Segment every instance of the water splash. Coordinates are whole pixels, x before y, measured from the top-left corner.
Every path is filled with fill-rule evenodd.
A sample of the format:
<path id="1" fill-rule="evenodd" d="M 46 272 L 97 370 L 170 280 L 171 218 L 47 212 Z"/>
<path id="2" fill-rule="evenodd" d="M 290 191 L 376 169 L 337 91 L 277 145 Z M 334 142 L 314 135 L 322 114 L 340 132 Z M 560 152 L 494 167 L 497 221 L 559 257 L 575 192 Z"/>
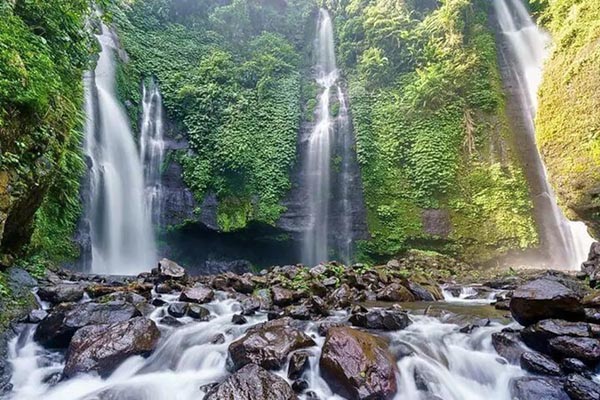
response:
<path id="1" fill-rule="evenodd" d="M 97 36 L 102 49 L 95 72 L 86 73 L 85 81 L 87 122 L 85 138 L 85 151 L 91 163 L 90 174 L 90 199 L 86 215 L 89 220 L 92 252 L 91 268 L 93 273 L 114 274 L 133 274 L 146 270 L 155 263 L 156 255 L 150 219 L 144 208 L 144 177 L 142 163 L 136 147 L 128 119 L 115 94 L 115 63 L 113 57 L 118 48 L 112 35 L 107 26 L 102 26 L 102 34 Z"/>
<path id="2" fill-rule="evenodd" d="M 521 0 L 494 0 L 494 5 L 501 32 L 510 50 L 509 59 L 514 77 L 519 87 L 520 105 L 525 114 L 527 133 L 532 144 L 533 151 L 530 169 L 534 168 L 542 186 L 534 201 L 541 217 L 540 229 L 546 242 L 545 246 L 554 267 L 577 269 L 587 258 L 589 249 L 594 240 L 589 234 L 584 223 L 571 221 L 566 218 L 558 205 L 556 197 L 547 177 L 547 171 L 535 144 L 535 131 L 534 120 L 537 109 L 537 92 L 542 79 L 542 69 L 547 56 L 551 38 L 535 24 Z"/>

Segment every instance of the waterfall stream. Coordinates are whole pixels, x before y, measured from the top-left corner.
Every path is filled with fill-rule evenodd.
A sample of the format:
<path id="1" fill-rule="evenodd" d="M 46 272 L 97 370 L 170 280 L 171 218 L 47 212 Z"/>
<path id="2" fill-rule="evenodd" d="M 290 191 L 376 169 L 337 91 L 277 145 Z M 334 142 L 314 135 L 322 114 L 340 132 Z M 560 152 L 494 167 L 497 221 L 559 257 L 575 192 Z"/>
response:
<path id="1" fill-rule="evenodd" d="M 85 138 L 85 151 L 91 163 L 90 172 L 90 198 L 86 216 L 89 221 L 92 252 L 91 268 L 93 273 L 116 274 L 134 274 L 147 269 L 155 263 L 155 250 L 150 218 L 144 205 L 144 177 L 143 166 L 127 116 L 116 97 L 115 90 L 115 65 L 114 54 L 118 48 L 111 31 L 104 25 L 98 38 L 102 49 L 95 72 L 87 73 L 85 80 L 87 124 Z"/>
<path id="2" fill-rule="evenodd" d="M 525 121 L 527 140 L 529 168 L 534 170 L 538 184 L 537 193 L 534 193 L 534 203 L 541 220 L 539 224 L 542 238 L 554 266 L 564 268 L 577 269 L 587 258 L 589 249 L 593 241 L 584 223 L 568 220 L 561 211 L 552 187 L 549 182 L 547 172 L 535 143 L 535 128 L 534 121 L 537 109 L 537 91 L 542 79 L 542 70 L 550 43 L 550 37 L 535 24 L 521 0 L 493 0 L 501 32 L 509 50 L 507 58 L 511 68 L 513 77 L 518 86 L 519 105 Z"/>
<path id="3" fill-rule="evenodd" d="M 11 400 L 172 400 L 198 400 L 203 398 L 207 387 L 227 377 L 227 350 L 231 342 L 240 337 L 251 327 L 267 320 L 267 315 L 260 313 L 249 317 L 245 325 L 235 325 L 231 317 L 242 309 L 237 301 L 226 298 L 225 293 L 218 293 L 217 298 L 205 306 L 211 311 L 211 320 L 201 323 L 188 317 L 180 319 L 185 325 L 176 329 L 160 323 L 170 302 L 177 300 L 178 295 L 162 295 L 167 304 L 156 309 L 150 316 L 162 330 L 162 339 L 156 351 L 149 357 L 133 356 L 120 365 L 116 371 L 104 379 L 92 374 L 83 374 L 65 381 L 56 381 L 64 365 L 64 354 L 44 349 L 32 339 L 34 325 L 30 325 L 9 343 L 9 358 L 13 368 Z M 491 343 L 491 335 L 505 327 L 500 322 L 492 322 L 490 326 L 475 328 L 470 334 L 461 332 L 461 323 L 422 315 L 422 309 L 411 316 L 413 323 L 406 329 L 382 334 L 386 336 L 393 354 L 400 354 L 397 363 L 399 368 L 397 400 L 420 400 L 437 398 L 448 400 L 510 400 L 509 379 L 525 374 L 518 366 L 509 364 L 498 356 Z M 310 348 L 309 367 L 303 377 L 308 383 L 308 389 L 299 398 L 304 399 L 339 400 L 344 398 L 335 394 L 320 374 L 319 359 L 324 338 L 318 334 L 316 322 L 306 321 L 305 332 L 314 339 L 316 346 Z M 481 301 L 475 301 L 471 306 L 468 300 L 461 300 L 464 314 L 469 315 L 469 307 L 481 307 Z M 341 321 L 347 318 L 346 312 L 337 312 L 331 319 Z M 274 372 L 288 381 L 285 369 Z M 215 336 L 221 334 L 225 337 L 225 341 L 214 341 Z"/>
<path id="4" fill-rule="evenodd" d="M 315 67 L 316 71 L 316 82 L 321 91 L 315 112 L 316 122 L 308 140 L 307 155 L 304 174 L 308 201 L 309 228 L 305 234 L 302 260 L 308 265 L 313 265 L 331 260 L 330 248 L 333 243 L 335 255 L 345 262 L 350 264 L 352 255 L 352 215 L 349 185 L 352 178 L 351 163 L 353 147 L 347 103 L 339 81 L 339 71 L 336 64 L 333 24 L 330 16 L 326 9 L 320 9 L 315 44 L 317 60 Z M 343 216 L 334 227 L 331 218 L 332 208 Z M 337 148 L 339 152 L 339 165 L 332 165 L 332 156 Z M 335 241 L 331 237 L 331 232 L 335 227 L 336 233 Z M 338 107 L 336 112 L 331 108 L 334 101 Z M 334 183 L 339 184 L 337 188 L 332 187 Z"/>
<path id="5" fill-rule="evenodd" d="M 151 217 L 154 226 L 160 226 L 163 201 L 161 179 L 161 171 L 164 158 L 164 154 L 165 146 L 163 138 L 164 133 L 163 112 L 162 98 L 158 86 L 152 79 L 149 85 L 144 84 L 142 96 L 143 102 L 140 141 L 140 149 L 141 159 L 144 166 L 144 177 L 145 189 L 146 211 Z"/>

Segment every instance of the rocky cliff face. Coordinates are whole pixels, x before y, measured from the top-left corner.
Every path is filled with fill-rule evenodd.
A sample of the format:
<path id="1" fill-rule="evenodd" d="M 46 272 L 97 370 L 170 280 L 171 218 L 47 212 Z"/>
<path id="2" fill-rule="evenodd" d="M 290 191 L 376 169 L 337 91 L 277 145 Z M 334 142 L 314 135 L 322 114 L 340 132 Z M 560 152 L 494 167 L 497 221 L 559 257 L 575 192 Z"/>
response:
<path id="1" fill-rule="evenodd" d="M 594 0 L 575 2 L 561 1 L 552 2 L 542 13 L 542 17 L 553 37 L 552 55 L 545 65 L 543 82 L 539 92 L 539 108 L 536 121 L 537 129 L 537 139 L 552 183 L 563 208 L 569 212 L 571 218 L 585 221 L 597 238 L 600 233 L 600 116 L 598 112 L 600 106 L 600 82 L 597 77 L 600 73 L 600 31 L 597 22 L 600 17 L 600 9 Z"/>

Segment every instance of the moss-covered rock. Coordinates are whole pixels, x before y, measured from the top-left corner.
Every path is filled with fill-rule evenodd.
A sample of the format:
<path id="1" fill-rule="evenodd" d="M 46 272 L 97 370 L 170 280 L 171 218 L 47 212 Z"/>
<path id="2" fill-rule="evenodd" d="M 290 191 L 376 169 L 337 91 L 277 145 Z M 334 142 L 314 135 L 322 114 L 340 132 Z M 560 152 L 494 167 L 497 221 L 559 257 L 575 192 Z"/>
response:
<path id="1" fill-rule="evenodd" d="M 543 81 L 539 93 L 539 107 L 536 120 L 538 143 L 548 170 L 549 176 L 561 204 L 571 218 L 585 221 L 598 238 L 600 234 L 600 112 L 600 37 L 600 8 L 595 0 L 559 0 L 550 2 L 542 14 L 542 19 L 547 25 L 553 36 L 554 46 L 552 54 L 545 66 Z"/>

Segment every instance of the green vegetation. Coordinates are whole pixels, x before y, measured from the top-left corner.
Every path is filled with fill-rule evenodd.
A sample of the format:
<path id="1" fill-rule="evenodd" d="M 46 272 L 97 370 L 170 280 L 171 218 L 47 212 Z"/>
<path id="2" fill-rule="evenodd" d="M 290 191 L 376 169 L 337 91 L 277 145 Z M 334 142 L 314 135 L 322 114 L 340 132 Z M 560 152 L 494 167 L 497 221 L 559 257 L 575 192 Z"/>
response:
<path id="1" fill-rule="evenodd" d="M 12 257 L 20 252 L 29 241 L 36 220 L 36 241 L 52 259 L 76 255 L 70 242 L 79 213 L 78 183 L 83 167 L 78 132 L 82 121 L 81 108 L 83 93 L 81 79 L 83 70 L 87 68 L 90 52 L 90 34 L 84 30 L 84 24 L 89 12 L 89 2 L 85 0 L 59 0 L 50 2 L 42 0 L 23 0 L 15 2 L 0 2 L 0 250 L 3 265 L 9 264 Z M 36 218 L 35 211 L 42 206 Z"/>
<path id="2" fill-rule="evenodd" d="M 538 142 L 552 182 L 562 206 L 570 212 L 570 217 L 587 222 L 596 234 L 600 234 L 600 200 L 598 188 L 600 183 L 600 115 L 597 111 L 600 107 L 600 42 L 600 9 L 596 0 L 556 0 L 548 2 L 537 0 L 541 20 L 548 28 L 553 36 L 554 47 L 553 52 L 545 67 L 543 81 L 539 94 L 539 107 L 536 121 Z"/>
<path id="3" fill-rule="evenodd" d="M 124 46 L 130 57 L 130 63 L 119 68 L 120 96 L 133 104 L 130 111 L 133 120 L 137 120 L 140 102 L 139 81 L 152 76 L 158 78 L 169 116 L 180 124 L 179 128 L 188 138 L 191 151 L 177 155 L 184 168 L 183 178 L 200 203 L 207 192 L 215 192 L 219 198 L 218 221 L 223 232 L 244 228 L 251 220 L 273 224 L 282 212 L 280 201 L 290 187 L 289 172 L 295 160 L 296 138 L 302 113 L 304 55 L 309 17 L 315 6 L 311 1 L 259 2 L 240 0 L 225 2 L 213 0 L 194 3 L 171 0 L 140 0 L 132 2 L 123 2 L 120 7 L 111 11 Z"/>
<path id="4" fill-rule="evenodd" d="M 510 135 L 504 115 L 504 102 L 496 59 L 494 36 L 487 26 L 488 3 L 481 0 L 446 0 L 441 2 L 365 0 L 345 0 L 336 7 L 336 21 L 340 57 L 348 74 L 353 120 L 356 131 L 358 159 L 362 169 L 371 241 L 362 244 L 363 256 L 384 258 L 412 247 L 430 248 L 462 255 L 472 261 L 485 261 L 513 249 L 524 249 L 537 245 L 537 234 L 531 214 L 532 207 L 521 168 L 510 150 Z M 428 233 L 422 217 L 423 211 L 441 210 L 449 217 L 450 231 L 448 238 Z"/>

